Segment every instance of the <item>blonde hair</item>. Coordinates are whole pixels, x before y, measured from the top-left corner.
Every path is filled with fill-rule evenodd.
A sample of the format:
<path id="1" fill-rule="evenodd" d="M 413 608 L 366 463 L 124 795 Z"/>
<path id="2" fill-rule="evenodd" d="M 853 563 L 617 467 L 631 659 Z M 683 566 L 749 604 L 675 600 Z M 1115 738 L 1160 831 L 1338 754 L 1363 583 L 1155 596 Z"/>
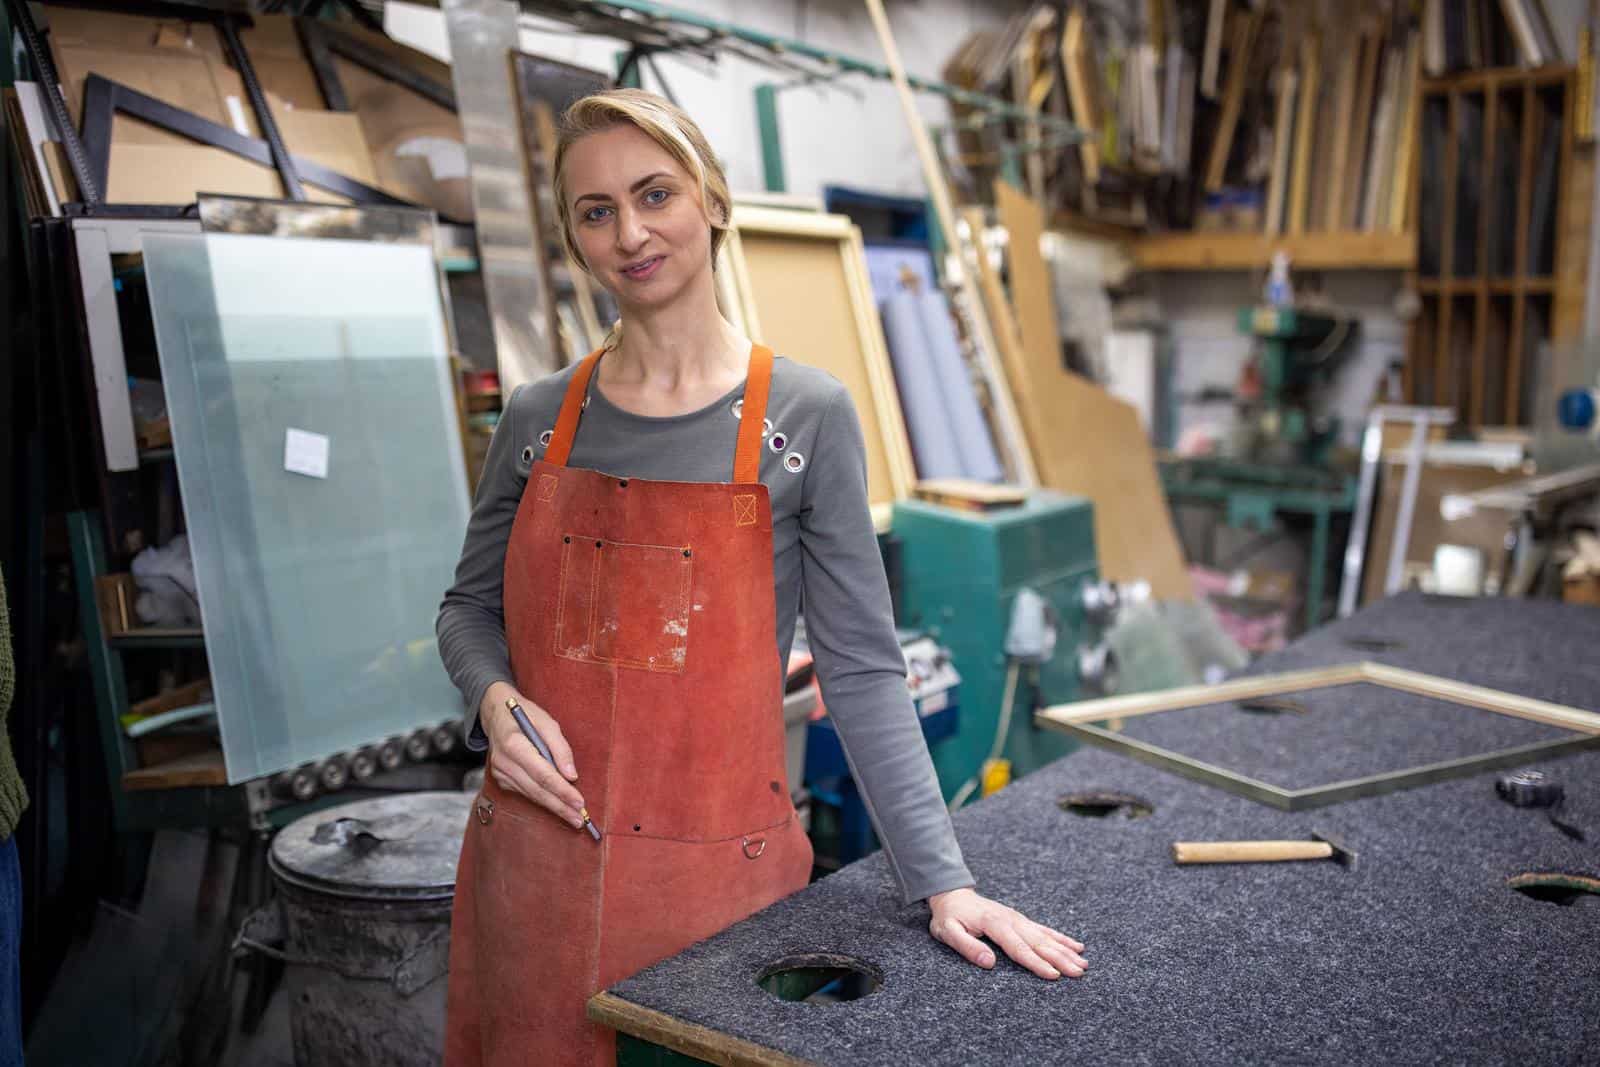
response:
<path id="1" fill-rule="evenodd" d="M 561 118 L 552 166 L 552 182 L 565 249 L 574 262 L 588 270 L 575 238 L 564 165 L 571 146 L 584 137 L 625 123 L 633 125 L 661 146 L 695 180 L 703 208 L 711 226 L 711 257 L 713 263 L 729 229 L 731 198 L 725 173 L 701 130 L 685 112 L 661 96 L 639 89 L 617 88 L 582 97 L 569 106 Z"/>

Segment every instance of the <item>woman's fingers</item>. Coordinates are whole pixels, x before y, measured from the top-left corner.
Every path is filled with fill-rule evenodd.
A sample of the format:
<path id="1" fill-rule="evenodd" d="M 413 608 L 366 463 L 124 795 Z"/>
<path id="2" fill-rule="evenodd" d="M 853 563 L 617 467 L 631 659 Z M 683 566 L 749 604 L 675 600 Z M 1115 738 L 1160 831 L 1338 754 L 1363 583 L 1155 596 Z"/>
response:
<path id="1" fill-rule="evenodd" d="M 1060 977 L 1061 970 L 1041 956 L 1027 940 L 1016 925 L 1003 921 L 985 932 L 990 938 L 998 943 L 1015 962 L 1042 978 L 1053 979 Z"/>
<path id="2" fill-rule="evenodd" d="M 947 919 L 930 925 L 934 937 L 951 948 L 968 961 L 981 967 L 988 968 L 994 966 L 995 958 L 991 949 L 979 939 L 975 937 L 956 919 Z"/>
<path id="3" fill-rule="evenodd" d="M 581 828 L 582 821 L 577 808 L 572 806 L 543 786 L 530 775 L 525 767 L 513 760 L 495 760 L 490 771 L 499 785 L 505 789 L 523 796 L 575 828 Z"/>
<path id="4" fill-rule="evenodd" d="M 576 780 L 578 774 L 571 749 L 558 723 L 541 707 L 531 702 L 525 702 L 524 706 L 534 726 L 548 747 L 561 774 L 570 780 Z"/>

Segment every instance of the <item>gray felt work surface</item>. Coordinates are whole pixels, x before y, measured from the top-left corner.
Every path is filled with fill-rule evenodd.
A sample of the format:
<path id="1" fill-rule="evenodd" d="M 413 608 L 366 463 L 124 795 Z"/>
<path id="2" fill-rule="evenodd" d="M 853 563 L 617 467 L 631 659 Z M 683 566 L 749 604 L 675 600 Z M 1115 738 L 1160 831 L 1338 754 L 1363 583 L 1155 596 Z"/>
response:
<path id="1" fill-rule="evenodd" d="M 867 858 L 612 988 L 612 994 L 675 1018 L 817 1063 L 844 1064 L 1459 1062 L 1600 1063 L 1600 897 L 1585 894 L 1569 905 L 1531 899 L 1505 884 L 1519 873 L 1558 871 L 1600 878 L 1600 751 L 1570 755 L 1537 763 L 1567 786 L 1566 820 L 1585 829 L 1587 844 L 1563 836 L 1536 810 L 1513 808 L 1496 797 L 1493 772 L 1290 814 L 1101 750 L 1083 748 L 957 814 L 957 830 L 980 890 L 1086 942 L 1087 976 L 1045 983 L 1004 959 L 990 972 L 974 968 L 928 937 L 926 907 L 899 907 L 882 854 Z M 1600 664 L 1588 663 L 1600 637 L 1600 610 L 1543 604 L 1436 604 L 1423 597 L 1398 597 L 1317 633 L 1255 666 L 1257 672 L 1374 659 L 1546 699 L 1591 705 L 1600 688 Z M 756 978 L 774 962 L 813 953 L 857 959 L 883 976 L 881 988 L 860 1000 L 830 1004 L 781 1002 L 758 986 Z M 1360 855 L 1354 870 L 1326 861 L 1178 867 L 1170 854 L 1175 840 L 1306 839 L 1314 829 L 1336 836 Z M 1101 790 L 1132 792 L 1154 809 L 1145 817 L 1076 815 L 1059 806 L 1069 793 Z M 1405 646 L 1382 653 L 1347 648 L 1340 635 L 1377 635 Z"/>

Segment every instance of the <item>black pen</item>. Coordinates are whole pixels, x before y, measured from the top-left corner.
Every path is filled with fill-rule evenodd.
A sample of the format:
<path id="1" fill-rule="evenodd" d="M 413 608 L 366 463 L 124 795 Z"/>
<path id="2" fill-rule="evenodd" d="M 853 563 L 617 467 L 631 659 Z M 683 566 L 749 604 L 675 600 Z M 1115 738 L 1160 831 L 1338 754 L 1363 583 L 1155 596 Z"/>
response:
<path id="1" fill-rule="evenodd" d="M 551 752 L 530 721 L 521 705 L 511 698 L 507 698 L 506 706 L 513 716 L 522 732 L 543 758 L 554 767 L 556 762 Z M 601 832 L 590 819 L 586 807 L 579 812 L 583 820 L 583 825 L 597 842 L 601 840 Z"/>

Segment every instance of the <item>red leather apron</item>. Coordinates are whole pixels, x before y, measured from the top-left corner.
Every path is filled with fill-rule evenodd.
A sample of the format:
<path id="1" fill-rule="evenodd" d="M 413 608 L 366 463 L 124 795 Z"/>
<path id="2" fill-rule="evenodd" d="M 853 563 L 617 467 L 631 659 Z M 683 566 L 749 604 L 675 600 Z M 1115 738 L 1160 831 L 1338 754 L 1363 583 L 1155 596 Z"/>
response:
<path id="1" fill-rule="evenodd" d="M 680 483 L 618 478 L 565 466 L 599 352 L 588 356 L 571 379 L 546 455 L 530 472 L 508 544 L 502 595 L 515 685 L 557 719 L 572 749 L 588 811 L 605 835 L 600 843 L 487 777 L 463 842 L 452 914 L 446 1065 L 615 1064 L 615 1033 L 586 1020 L 589 996 L 805 886 L 813 853 L 792 806 L 786 774 L 768 490 L 757 477 L 773 353 L 758 346 L 752 351 L 731 483 Z"/>

